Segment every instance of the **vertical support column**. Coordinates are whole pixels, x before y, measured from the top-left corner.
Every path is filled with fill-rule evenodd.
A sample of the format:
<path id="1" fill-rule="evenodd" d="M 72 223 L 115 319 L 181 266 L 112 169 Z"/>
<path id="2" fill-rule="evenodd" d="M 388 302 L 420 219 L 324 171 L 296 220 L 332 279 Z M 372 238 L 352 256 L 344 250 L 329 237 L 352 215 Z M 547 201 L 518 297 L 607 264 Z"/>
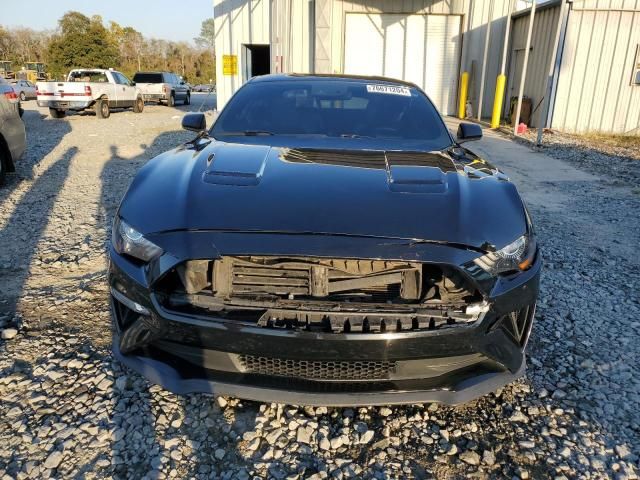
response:
<path id="1" fill-rule="evenodd" d="M 518 135 L 517 131 L 521 109 L 527 70 L 530 47 L 536 8 L 536 2 L 534 1 L 531 8 L 527 37 L 525 48 L 525 54 L 521 76 L 517 106 L 514 121 L 514 136 Z"/>
<path id="2" fill-rule="evenodd" d="M 489 17 L 486 26 L 485 44 L 484 49 L 483 60 L 481 72 L 480 85 L 478 101 L 478 112 L 477 117 L 478 121 L 481 121 L 482 108 L 483 104 L 484 88 L 486 72 L 486 67 L 488 56 L 488 52 L 490 41 L 491 28 L 491 24 L 493 19 L 493 15 L 494 5 L 495 0 L 491 0 L 489 8 Z"/>
<path id="3" fill-rule="evenodd" d="M 500 124 L 500 118 L 501 118 L 506 80 L 505 70 L 506 66 L 506 61 L 510 38 L 511 18 L 514 0 L 510 0 L 508 10 L 508 14 L 506 20 L 505 32 L 504 39 L 500 73 L 497 78 L 492 115 L 491 126 L 493 128 L 498 128 Z"/>
<path id="4" fill-rule="evenodd" d="M 551 59 L 550 58 L 549 72 L 546 85 L 544 103 L 543 107 L 541 110 L 538 123 L 539 123 L 537 135 L 536 145 L 541 145 L 542 141 L 543 131 L 546 123 L 551 102 L 551 98 L 553 86 L 553 81 L 556 68 L 556 61 L 558 57 L 558 51 L 562 29 L 568 10 L 568 3 L 564 0 L 562 0 L 559 13 Z"/>
<path id="5" fill-rule="evenodd" d="M 460 87 L 459 101 L 459 105 L 458 118 L 460 119 L 464 119 L 466 115 L 465 116 L 466 110 L 466 104 L 468 92 L 469 74 L 468 72 L 463 72 L 461 76 Z"/>

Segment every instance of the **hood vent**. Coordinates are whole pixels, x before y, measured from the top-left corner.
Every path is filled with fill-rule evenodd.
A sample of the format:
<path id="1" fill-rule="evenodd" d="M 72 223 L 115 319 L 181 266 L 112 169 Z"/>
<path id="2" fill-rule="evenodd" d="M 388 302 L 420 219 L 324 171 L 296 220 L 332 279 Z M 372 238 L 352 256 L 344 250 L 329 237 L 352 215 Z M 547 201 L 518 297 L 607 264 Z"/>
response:
<path id="1" fill-rule="evenodd" d="M 445 193 L 447 189 L 447 182 L 446 173 L 457 172 L 453 160 L 442 154 L 423 152 L 383 151 L 369 150 L 359 151 L 337 150 L 301 149 L 284 149 L 280 157 L 282 161 L 297 163 L 322 164 L 326 165 L 372 169 L 386 170 L 389 189 L 394 192 L 415 193 Z"/>
<path id="2" fill-rule="evenodd" d="M 252 145 L 224 144 L 216 150 L 209 168 L 203 173 L 203 180 L 207 183 L 227 185 L 250 186 L 258 184 L 262 178 L 267 157 L 270 150 L 270 146 Z"/>
<path id="3" fill-rule="evenodd" d="M 386 170 L 385 152 L 381 151 L 369 150 L 371 151 L 324 150 L 310 149 L 285 149 L 280 158 L 285 161 L 295 163 L 309 163 L 349 167 Z"/>

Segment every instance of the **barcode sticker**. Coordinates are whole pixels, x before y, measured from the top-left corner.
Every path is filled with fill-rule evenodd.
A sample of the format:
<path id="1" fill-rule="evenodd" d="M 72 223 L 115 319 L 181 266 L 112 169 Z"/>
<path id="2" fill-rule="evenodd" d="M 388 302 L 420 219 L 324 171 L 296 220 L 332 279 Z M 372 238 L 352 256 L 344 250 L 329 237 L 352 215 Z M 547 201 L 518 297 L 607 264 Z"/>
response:
<path id="1" fill-rule="evenodd" d="M 411 96 L 409 88 L 397 86 L 376 84 L 367 84 L 367 92 L 372 93 L 377 93 L 397 95 L 406 96 Z"/>

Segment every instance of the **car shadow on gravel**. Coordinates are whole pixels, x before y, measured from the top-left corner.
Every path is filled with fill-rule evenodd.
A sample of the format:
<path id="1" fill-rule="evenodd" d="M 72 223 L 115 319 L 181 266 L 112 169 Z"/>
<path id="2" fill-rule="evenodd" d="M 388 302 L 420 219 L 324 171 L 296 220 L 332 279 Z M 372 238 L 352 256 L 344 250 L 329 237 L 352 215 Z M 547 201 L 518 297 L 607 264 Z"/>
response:
<path id="1" fill-rule="evenodd" d="M 9 326 L 19 327 L 18 312 L 18 305 L 20 296 L 24 291 L 30 272 L 30 268 L 33 257 L 37 254 L 38 246 L 51 218 L 51 213 L 68 176 L 71 163 L 78 152 L 78 147 L 70 147 L 44 173 L 40 175 L 15 205 L 11 215 L 0 232 L 0 248 L 19 251 L 19 255 L 14 256 L 8 260 L 9 264 L 0 265 L 0 285 L 2 285 L 2 297 L 0 297 L 0 316 L 10 320 Z M 0 197 L 0 204 L 4 204 L 5 198 Z"/>

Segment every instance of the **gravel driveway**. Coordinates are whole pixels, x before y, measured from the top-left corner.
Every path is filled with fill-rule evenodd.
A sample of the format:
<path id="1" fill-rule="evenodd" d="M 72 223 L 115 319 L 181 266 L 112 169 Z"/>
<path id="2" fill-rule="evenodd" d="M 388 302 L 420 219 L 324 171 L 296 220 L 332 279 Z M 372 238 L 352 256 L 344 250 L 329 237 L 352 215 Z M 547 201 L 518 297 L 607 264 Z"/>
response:
<path id="1" fill-rule="evenodd" d="M 29 147 L 25 158 L 0 192 L 0 480 L 19 478 L 288 478 L 542 478 L 637 478 L 640 450 L 640 263 L 637 251 L 640 241 L 640 178 L 626 175 L 600 177 L 588 162 L 564 163 L 493 134 L 475 145 L 516 180 L 536 222 L 546 262 L 537 319 L 531 341 L 527 378 L 470 404 L 453 408 L 431 404 L 400 407 L 326 409 L 257 403 L 203 395 L 179 397 L 149 384 L 114 361 L 110 353 L 110 317 L 107 302 L 105 246 L 113 213 L 133 174 L 151 157 L 193 137 L 179 128 L 183 111 L 199 107 L 199 95 L 190 107 L 147 106 L 143 114 L 115 113 L 106 121 L 87 114 L 52 121 L 30 101 L 25 114 Z"/>

